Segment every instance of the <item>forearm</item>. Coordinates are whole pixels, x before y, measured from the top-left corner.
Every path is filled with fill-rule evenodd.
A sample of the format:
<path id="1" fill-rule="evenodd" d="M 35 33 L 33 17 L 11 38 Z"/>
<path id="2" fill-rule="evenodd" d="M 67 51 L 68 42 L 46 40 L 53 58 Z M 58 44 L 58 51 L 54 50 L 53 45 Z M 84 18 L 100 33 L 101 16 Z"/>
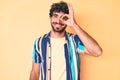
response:
<path id="1" fill-rule="evenodd" d="M 39 80 L 39 74 L 37 72 L 37 74 L 33 71 L 31 71 L 30 76 L 30 80 Z"/>
<path id="2" fill-rule="evenodd" d="M 81 40 L 82 42 L 85 46 L 87 50 L 90 54 L 94 56 L 98 56 L 101 55 L 102 50 L 98 43 L 86 32 L 78 25 L 76 24 L 75 23 L 72 27 L 73 29 Z"/>

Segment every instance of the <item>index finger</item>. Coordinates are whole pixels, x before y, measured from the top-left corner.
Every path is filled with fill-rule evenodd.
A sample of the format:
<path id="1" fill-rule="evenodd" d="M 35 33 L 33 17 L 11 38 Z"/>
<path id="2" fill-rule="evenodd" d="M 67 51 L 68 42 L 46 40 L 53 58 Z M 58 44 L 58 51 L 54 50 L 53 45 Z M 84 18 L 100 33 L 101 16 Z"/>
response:
<path id="1" fill-rule="evenodd" d="M 67 3 L 68 8 L 69 10 L 69 14 L 73 16 L 73 8 L 71 4 L 69 3 Z"/>

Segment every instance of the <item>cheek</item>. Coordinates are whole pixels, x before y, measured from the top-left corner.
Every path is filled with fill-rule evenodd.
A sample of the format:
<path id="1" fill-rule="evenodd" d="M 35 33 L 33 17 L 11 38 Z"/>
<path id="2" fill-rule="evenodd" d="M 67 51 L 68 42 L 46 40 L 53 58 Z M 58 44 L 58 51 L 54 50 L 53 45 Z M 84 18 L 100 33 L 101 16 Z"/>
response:
<path id="1" fill-rule="evenodd" d="M 51 22 L 58 22 L 60 20 L 57 18 L 52 17 L 50 18 Z"/>
<path id="2" fill-rule="evenodd" d="M 51 24 L 53 22 L 56 22 L 54 21 L 56 20 L 51 18 L 50 20 Z"/>
<path id="3" fill-rule="evenodd" d="M 53 20 L 51 18 L 50 21 L 51 25 L 53 22 Z"/>

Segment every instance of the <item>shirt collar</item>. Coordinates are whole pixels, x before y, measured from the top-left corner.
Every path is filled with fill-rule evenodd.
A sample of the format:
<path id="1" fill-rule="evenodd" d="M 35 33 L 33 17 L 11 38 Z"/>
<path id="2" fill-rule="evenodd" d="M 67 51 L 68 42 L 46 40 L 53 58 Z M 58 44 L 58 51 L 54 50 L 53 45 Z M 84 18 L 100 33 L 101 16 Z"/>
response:
<path id="1" fill-rule="evenodd" d="M 45 37 L 49 43 L 50 41 L 50 35 L 51 31 L 45 35 Z M 68 41 L 68 34 L 65 30 L 65 40 Z"/>

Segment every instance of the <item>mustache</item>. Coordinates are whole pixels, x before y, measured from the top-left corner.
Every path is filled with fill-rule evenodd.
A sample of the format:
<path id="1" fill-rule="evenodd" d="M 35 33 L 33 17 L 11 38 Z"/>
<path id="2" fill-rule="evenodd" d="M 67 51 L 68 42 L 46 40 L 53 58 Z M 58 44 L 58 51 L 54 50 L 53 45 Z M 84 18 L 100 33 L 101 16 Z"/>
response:
<path id="1" fill-rule="evenodd" d="M 63 23 L 53 22 L 53 24 L 57 24 L 63 26 L 64 24 Z"/>

